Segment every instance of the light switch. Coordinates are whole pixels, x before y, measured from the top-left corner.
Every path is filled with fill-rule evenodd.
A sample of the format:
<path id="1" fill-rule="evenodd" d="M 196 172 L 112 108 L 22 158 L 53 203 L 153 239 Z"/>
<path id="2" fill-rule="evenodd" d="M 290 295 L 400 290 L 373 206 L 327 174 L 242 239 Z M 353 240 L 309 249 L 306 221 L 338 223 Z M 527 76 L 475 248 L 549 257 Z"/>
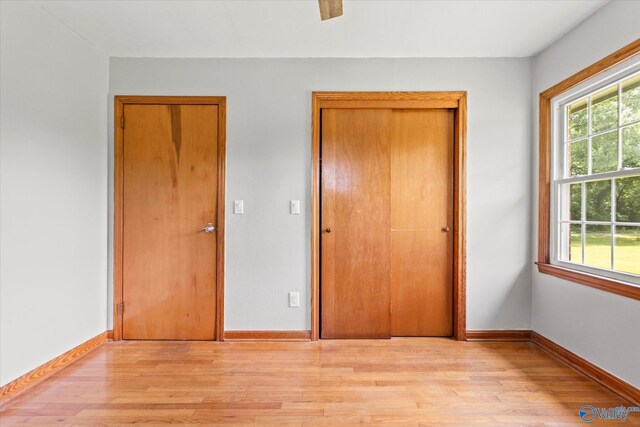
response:
<path id="1" fill-rule="evenodd" d="M 300 214 L 300 200 L 291 200 L 290 203 L 290 213 L 296 215 Z"/>
<path id="2" fill-rule="evenodd" d="M 299 307 L 300 305 L 300 299 L 299 292 L 289 292 L 289 307 Z"/>
<path id="3" fill-rule="evenodd" d="M 243 200 L 234 200 L 234 214 L 242 214 L 244 213 L 244 209 Z"/>

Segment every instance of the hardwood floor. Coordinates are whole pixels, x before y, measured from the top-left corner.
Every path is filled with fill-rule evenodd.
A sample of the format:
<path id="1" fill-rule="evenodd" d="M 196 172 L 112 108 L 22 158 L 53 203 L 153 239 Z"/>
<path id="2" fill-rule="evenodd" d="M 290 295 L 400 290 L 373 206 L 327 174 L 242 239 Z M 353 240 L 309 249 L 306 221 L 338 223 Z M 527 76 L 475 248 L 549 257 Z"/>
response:
<path id="1" fill-rule="evenodd" d="M 605 408 L 630 404 L 550 356 L 532 343 L 514 342 L 481 343 L 462 342 L 441 338 L 399 338 L 390 340 L 343 340 L 312 342 L 120 342 L 108 343 L 24 394 L 10 401 L 0 409 L 0 422 L 3 426 L 24 423 L 31 425 L 60 423 L 94 425 L 141 422 L 158 423 L 319 424 L 338 426 L 360 423 L 399 423 L 407 425 L 473 424 L 508 425 L 582 424 L 577 411 L 584 404 Z M 640 414 L 631 413 L 625 425 L 640 425 Z"/>

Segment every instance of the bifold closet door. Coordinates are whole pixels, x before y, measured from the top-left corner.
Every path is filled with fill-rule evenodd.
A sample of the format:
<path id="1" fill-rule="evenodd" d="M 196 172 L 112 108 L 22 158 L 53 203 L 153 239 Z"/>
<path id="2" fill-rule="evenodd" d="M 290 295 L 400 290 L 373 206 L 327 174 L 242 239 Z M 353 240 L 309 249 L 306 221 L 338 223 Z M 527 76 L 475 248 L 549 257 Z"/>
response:
<path id="1" fill-rule="evenodd" d="M 447 110 L 394 110 L 392 116 L 391 173 L 391 317 L 392 321 L 391 334 L 395 336 L 452 336 L 453 324 L 453 168 L 454 112 Z"/>
<path id="2" fill-rule="evenodd" d="M 390 224 L 391 190 L 390 184 L 391 126 L 392 115 L 391 110 L 371 109 L 322 109 L 321 158 L 321 338 L 382 338 L 391 336 L 390 302 L 391 256 Z"/>
<path id="3" fill-rule="evenodd" d="M 124 303 L 123 324 L 123 339 L 213 340 L 215 336 L 216 298 L 216 231 L 217 187 L 218 105 L 141 105 L 129 104 L 124 107 L 123 165 L 123 299 Z"/>

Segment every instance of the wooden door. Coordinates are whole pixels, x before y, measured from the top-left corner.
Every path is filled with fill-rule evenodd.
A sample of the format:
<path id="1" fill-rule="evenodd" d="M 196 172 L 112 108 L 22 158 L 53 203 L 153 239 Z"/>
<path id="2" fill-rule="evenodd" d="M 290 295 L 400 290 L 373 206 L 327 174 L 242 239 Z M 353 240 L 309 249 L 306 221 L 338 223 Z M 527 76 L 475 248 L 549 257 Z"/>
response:
<path id="1" fill-rule="evenodd" d="M 122 270 L 124 311 L 122 321 L 123 339 L 156 339 L 213 340 L 215 336 L 216 298 L 216 232 L 198 231 L 209 223 L 216 227 L 218 105 L 142 105 L 128 104 L 124 106 L 123 167 L 123 227 Z"/>
<path id="2" fill-rule="evenodd" d="M 321 183 L 321 338 L 362 338 L 389 337 L 391 332 L 390 309 L 390 226 L 391 214 L 390 173 L 391 111 L 367 109 L 322 109 Z"/>
<path id="3" fill-rule="evenodd" d="M 392 115 L 391 182 L 391 320 L 392 336 L 453 336 L 453 163 L 454 113 L 448 110 L 394 110 Z"/>
<path id="4" fill-rule="evenodd" d="M 395 336 L 451 336 L 453 332 L 453 173 L 454 112 L 450 110 L 328 109 L 323 109 L 321 135 L 321 270 L 321 338 L 375 338 Z"/>

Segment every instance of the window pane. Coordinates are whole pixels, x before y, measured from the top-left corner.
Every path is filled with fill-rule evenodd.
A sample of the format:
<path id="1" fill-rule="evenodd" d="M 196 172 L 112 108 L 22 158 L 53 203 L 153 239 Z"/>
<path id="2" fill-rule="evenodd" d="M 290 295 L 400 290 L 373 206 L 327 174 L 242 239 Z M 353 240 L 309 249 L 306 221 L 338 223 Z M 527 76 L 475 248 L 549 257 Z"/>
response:
<path id="1" fill-rule="evenodd" d="M 582 236 L 581 238 L 582 230 L 582 225 L 578 224 L 570 224 L 570 240 L 569 257 L 569 261 L 578 263 L 582 263 Z"/>
<path id="2" fill-rule="evenodd" d="M 578 224 L 571 224 L 570 229 L 570 248 L 569 259 L 571 262 L 582 263 L 582 252 L 581 235 L 582 225 Z"/>
<path id="3" fill-rule="evenodd" d="M 592 181 L 586 183 L 586 217 L 587 221 L 611 221 L 611 180 L 602 180 L 600 181 Z"/>
<path id="4" fill-rule="evenodd" d="M 624 124 L 640 120 L 640 74 L 623 82 L 622 83 L 622 113 L 621 122 Z"/>
<path id="5" fill-rule="evenodd" d="M 581 182 L 576 184 L 570 184 L 570 220 L 581 220 L 582 199 L 582 186 Z"/>
<path id="6" fill-rule="evenodd" d="M 588 159 L 587 155 L 588 147 L 588 141 L 585 139 L 580 141 L 574 142 L 568 145 L 567 152 L 570 176 L 582 175 L 586 175 L 588 171 L 587 169 Z"/>
<path id="7" fill-rule="evenodd" d="M 618 125 L 618 89 L 616 85 L 597 93 L 591 97 L 592 125 L 592 133 L 598 132 L 614 128 Z"/>
<path id="8" fill-rule="evenodd" d="M 560 223 L 560 254 L 559 258 L 562 260 L 577 263 L 582 263 L 582 253 L 581 232 L 582 226 L 578 224 Z"/>
<path id="9" fill-rule="evenodd" d="M 596 136 L 592 138 L 592 173 L 599 173 L 613 171 L 617 170 L 618 162 L 618 131 L 615 130 L 610 132 Z"/>
<path id="10" fill-rule="evenodd" d="M 583 264 L 590 266 L 608 269 L 611 269 L 611 226 L 607 225 L 594 225 L 586 224 L 585 259 Z"/>
<path id="11" fill-rule="evenodd" d="M 640 124 L 636 124 L 622 129 L 622 168 L 629 168 L 640 167 Z"/>
<path id="12" fill-rule="evenodd" d="M 618 226 L 616 228 L 615 243 L 614 266 L 615 270 L 629 273 L 640 274 L 640 227 L 626 227 Z"/>
<path id="13" fill-rule="evenodd" d="M 640 223 L 640 176 L 634 176 L 630 177 L 620 178 L 616 179 L 616 221 L 621 222 L 636 222 Z"/>
<path id="14" fill-rule="evenodd" d="M 559 203 L 560 221 L 579 221 L 583 218 L 581 217 L 582 205 L 582 183 L 573 183 L 571 184 L 563 184 L 558 187 L 559 191 L 559 198 L 558 196 Z"/>
<path id="15" fill-rule="evenodd" d="M 588 122 L 587 117 L 587 98 L 572 104 L 567 107 L 568 127 L 568 136 L 570 140 L 586 136 L 587 134 L 587 126 Z"/>

